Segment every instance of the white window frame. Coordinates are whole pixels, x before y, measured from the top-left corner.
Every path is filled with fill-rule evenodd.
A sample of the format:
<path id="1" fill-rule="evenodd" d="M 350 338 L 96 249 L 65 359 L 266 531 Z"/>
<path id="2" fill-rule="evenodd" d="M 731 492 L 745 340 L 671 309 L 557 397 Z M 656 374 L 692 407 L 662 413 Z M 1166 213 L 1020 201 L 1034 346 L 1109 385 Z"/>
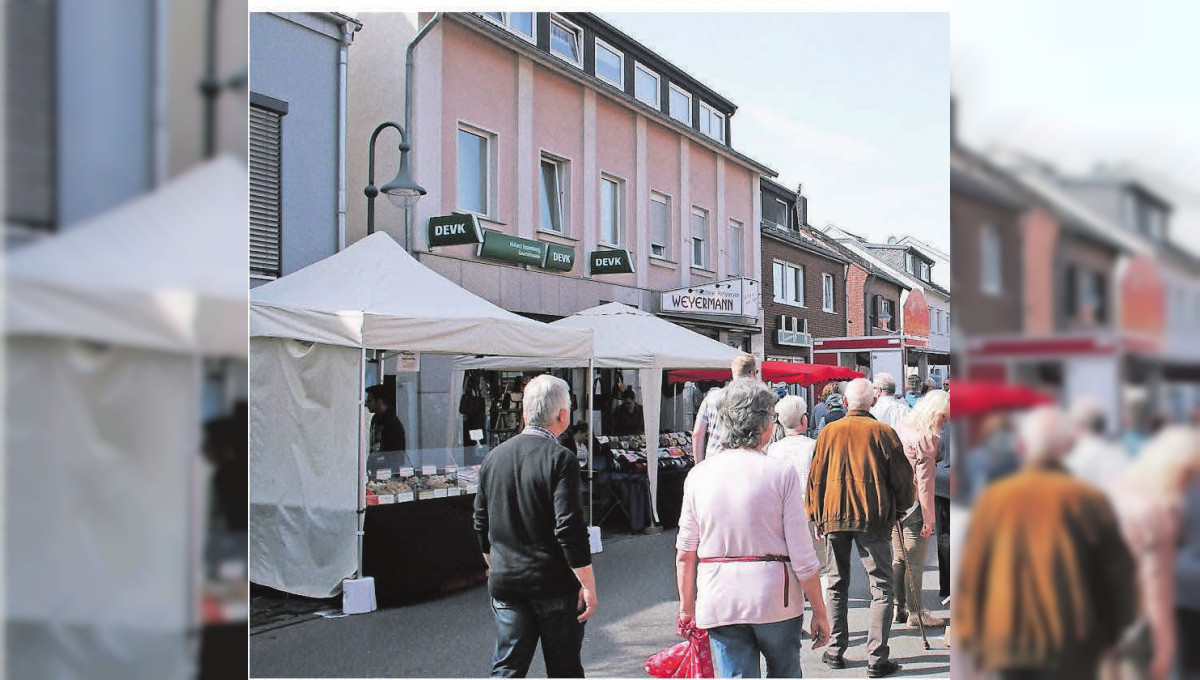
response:
<path id="1" fill-rule="evenodd" d="M 570 196 L 569 192 L 570 180 L 570 160 L 543 151 L 539 153 L 538 178 L 538 190 L 537 219 L 538 231 L 564 236 L 568 236 Z M 552 163 L 556 169 L 556 180 L 558 184 L 558 192 L 560 229 L 556 230 L 542 224 L 541 202 L 544 197 L 542 163 Z"/>
<path id="2" fill-rule="evenodd" d="M 775 222 L 776 226 L 781 229 L 790 231 L 790 210 L 788 204 L 785 200 L 775 197 L 774 199 L 777 204 L 782 207 L 784 223 Z"/>
<path id="3" fill-rule="evenodd" d="M 980 228 L 980 287 L 983 292 L 993 295 L 1001 295 L 1003 291 L 1003 245 L 999 230 L 991 224 L 985 222 Z"/>
<path id="4" fill-rule="evenodd" d="M 773 301 L 777 303 L 795 307 L 806 308 L 805 299 L 805 267 L 783 260 L 775 259 L 773 263 Z M 782 278 L 776 274 L 776 266 L 782 267 Z M 791 282 L 792 298 L 788 298 L 788 282 Z M 782 280 L 782 295 L 780 295 L 781 282 Z"/>
<path id="5" fill-rule="evenodd" d="M 908 274 L 915 276 L 917 275 L 916 259 L 912 253 L 910 252 L 905 253 L 905 269 Z"/>
<path id="6" fill-rule="evenodd" d="M 649 199 L 651 203 L 659 203 L 664 205 L 664 210 L 667 217 L 666 233 L 664 239 L 665 243 L 660 244 L 654 243 L 654 232 L 652 216 L 649 234 L 650 248 L 650 257 L 658 259 L 669 260 L 670 256 L 670 247 L 672 230 L 671 219 L 672 211 L 671 213 L 672 196 L 657 191 L 651 190 Z M 661 248 L 661 254 L 655 251 L 656 246 Z M 656 198 L 661 198 L 661 201 L 656 201 Z M 651 209 L 650 214 L 654 212 Z"/>
<path id="7" fill-rule="evenodd" d="M 699 237 L 700 243 L 700 262 L 696 262 L 696 242 L 695 229 L 689 218 L 689 230 L 691 246 L 689 255 L 691 262 L 691 266 L 702 269 L 706 269 L 709 258 L 709 237 L 710 227 L 709 220 L 711 213 L 707 210 L 698 206 L 693 205 L 690 212 L 691 217 L 703 217 L 705 225 L 703 237 Z"/>
<path id="8" fill-rule="evenodd" d="M 921 260 L 919 263 L 919 279 L 925 282 L 929 282 L 931 279 L 931 267 L 928 262 Z"/>
<path id="9" fill-rule="evenodd" d="M 745 272 L 744 258 L 746 250 L 745 247 L 745 229 L 743 221 L 731 218 L 729 220 L 730 241 L 729 256 L 729 264 L 728 271 L 730 276 L 744 276 Z M 740 249 L 735 249 L 733 246 L 734 242 L 740 245 Z"/>
<path id="10" fill-rule="evenodd" d="M 598 37 L 594 40 L 597 56 L 601 47 L 617 55 L 620 61 L 619 70 L 619 81 L 614 81 L 601 74 L 598 67 L 594 68 L 596 77 L 617 87 L 623 91 L 624 89 L 624 69 L 625 53 Z"/>
<path id="11" fill-rule="evenodd" d="M 550 17 L 550 38 L 548 46 L 549 52 L 562 60 L 575 66 L 581 69 L 583 68 L 583 29 L 579 26 L 559 14 L 552 13 Z M 566 30 L 573 32 L 575 36 L 576 50 L 578 57 L 578 61 L 573 60 L 553 49 L 553 30 L 556 23 Z"/>
<path id="12" fill-rule="evenodd" d="M 634 94 L 636 99 L 661 111 L 661 75 L 636 60 L 634 62 Z M 639 69 L 654 77 L 655 81 L 655 94 L 654 101 L 649 101 L 642 97 L 637 92 L 637 74 Z"/>
<path id="13" fill-rule="evenodd" d="M 616 238 L 612 241 L 608 241 L 603 238 L 603 233 L 605 226 L 601 220 L 599 225 L 601 234 L 599 244 L 616 247 L 622 247 L 625 240 L 625 221 L 624 217 L 626 193 L 626 184 L 625 180 L 615 175 L 601 172 L 600 179 L 603 187 L 603 182 L 612 182 L 615 186 L 616 204 L 614 215 L 616 222 L 615 226 Z M 603 189 L 599 193 L 599 198 L 603 202 Z M 601 209 L 600 216 L 604 213 Z"/>
<path id="14" fill-rule="evenodd" d="M 669 82 L 669 93 L 678 93 L 686 97 L 688 102 L 687 106 L 686 117 L 679 117 L 674 110 L 669 95 L 668 100 L 668 114 L 675 119 L 691 127 L 692 125 L 692 94 L 688 91 L 676 85 L 675 83 Z"/>
<path id="15" fill-rule="evenodd" d="M 501 15 L 501 19 L 497 19 L 486 12 L 481 12 L 480 15 L 485 19 L 492 22 L 521 37 L 531 43 L 536 44 L 537 22 L 537 12 L 497 12 Z M 514 27 L 511 22 L 511 14 L 530 14 L 532 22 L 531 29 L 531 34 L 527 34 Z"/>
<path id="16" fill-rule="evenodd" d="M 830 313 L 836 313 L 836 295 L 835 282 L 833 276 L 827 273 L 822 273 L 822 311 Z"/>
<path id="17" fill-rule="evenodd" d="M 496 154 L 498 134 L 491 131 L 463 120 L 459 120 L 456 125 L 455 148 L 455 210 L 471 213 L 489 219 L 495 219 L 495 212 L 497 189 Z M 487 176 L 484 181 L 485 189 L 485 212 L 472 211 L 462 207 L 458 202 L 457 190 L 458 186 L 458 132 L 464 132 L 484 138 L 487 156 L 486 165 Z"/>
<path id="18" fill-rule="evenodd" d="M 725 115 L 702 100 L 700 102 L 700 130 L 702 134 L 722 143 L 726 140 L 724 135 L 726 122 Z M 719 137 L 712 134 L 712 130 L 711 121 L 713 117 L 721 119 L 721 134 Z M 708 128 L 707 132 L 705 128 L 706 121 Z"/>

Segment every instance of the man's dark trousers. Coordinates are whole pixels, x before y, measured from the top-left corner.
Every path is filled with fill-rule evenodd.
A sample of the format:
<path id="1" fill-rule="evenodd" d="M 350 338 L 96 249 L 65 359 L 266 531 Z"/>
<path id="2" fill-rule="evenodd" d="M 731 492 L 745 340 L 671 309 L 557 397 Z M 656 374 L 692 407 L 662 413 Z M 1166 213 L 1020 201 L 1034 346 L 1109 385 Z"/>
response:
<path id="1" fill-rule="evenodd" d="M 585 673 L 581 661 L 581 652 L 585 623 L 578 622 L 578 592 L 554 598 L 503 601 L 493 598 L 491 602 L 496 626 L 496 647 L 493 657 L 491 677 L 525 677 L 540 638 L 548 677 L 583 678 Z"/>
<path id="2" fill-rule="evenodd" d="M 852 548 L 856 543 L 860 558 L 868 576 L 872 598 L 870 606 L 867 643 L 868 662 L 873 666 L 888 661 L 890 649 L 888 643 L 893 612 L 892 588 L 892 547 L 890 536 L 879 537 L 863 532 L 838 531 L 826 534 L 826 543 L 829 569 L 828 602 L 831 624 L 831 652 L 839 655 L 844 653 L 849 643 L 848 612 L 848 595 L 851 568 L 850 563 Z"/>

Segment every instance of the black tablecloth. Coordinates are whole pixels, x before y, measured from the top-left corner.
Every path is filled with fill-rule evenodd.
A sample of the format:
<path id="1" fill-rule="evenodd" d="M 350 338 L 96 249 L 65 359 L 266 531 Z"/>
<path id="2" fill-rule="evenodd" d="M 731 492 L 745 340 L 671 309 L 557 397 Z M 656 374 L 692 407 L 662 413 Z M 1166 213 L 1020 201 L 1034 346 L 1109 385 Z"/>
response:
<path id="1" fill-rule="evenodd" d="M 198 675 L 199 680 L 220 680 L 241 677 L 246 673 L 248 662 L 248 628 L 246 620 L 227 624 L 207 625 L 202 629 Z"/>
<path id="2" fill-rule="evenodd" d="M 363 568 L 365 576 L 374 576 L 377 603 L 381 606 L 406 604 L 436 596 L 445 591 L 448 586 L 481 580 L 486 569 L 473 528 L 472 516 L 475 495 L 423 500 L 368 507 L 364 524 Z"/>
<path id="3" fill-rule="evenodd" d="M 684 481 L 691 467 L 680 470 L 673 470 L 659 469 L 658 474 L 657 505 L 659 520 L 664 528 L 672 528 L 677 527 L 681 511 Z"/>

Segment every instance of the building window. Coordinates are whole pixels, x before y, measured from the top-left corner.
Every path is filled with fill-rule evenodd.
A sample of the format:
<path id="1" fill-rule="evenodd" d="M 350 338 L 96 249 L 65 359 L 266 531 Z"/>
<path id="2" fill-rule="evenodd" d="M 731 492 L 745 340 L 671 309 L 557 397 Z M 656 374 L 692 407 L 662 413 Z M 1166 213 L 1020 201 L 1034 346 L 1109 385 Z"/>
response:
<path id="1" fill-rule="evenodd" d="M 724 133 L 725 117 L 706 103 L 701 102 L 700 107 L 700 131 L 704 134 L 718 141 L 724 142 L 725 137 Z"/>
<path id="2" fill-rule="evenodd" d="M 519 34 L 531 42 L 534 40 L 534 12 L 484 12 L 484 16 Z"/>
<path id="3" fill-rule="evenodd" d="M 872 322 L 873 327 L 895 330 L 899 321 L 895 312 L 896 304 L 893 300 L 887 299 L 880 295 L 875 295 L 876 307 Z M 888 317 L 886 323 L 884 321 L 884 316 Z"/>
<path id="4" fill-rule="evenodd" d="M 835 289 L 833 276 L 827 273 L 822 273 L 822 307 L 823 311 L 832 313 L 835 312 Z"/>
<path id="5" fill-rule="evenodd" d="M 730 220 L 730 247 L 729 252 L 730 256 L 729 271 L 729 276 L 741 276 L 744 272 L 744 266 L 743 259 L 744 255 L 743 226 L 741 222 L 734 220 Z"/>
<path id="6" fill-rule="evenodd" d="M 998 295 L 1002 293 L 1002 245 L 999 232 L 994 226 L 985 223 L 980 230 L 981 256 L 981 289 L 987 293 Z"/>
<path id="7" fill-rule="evenodd" d="M 657 74 L 635 61 L 635 97 L 656 108 L 660 108 L 660 78 Z"/>
<path id="8" fill-rule="evenodd" d="M 930 266 L 927 262 L 920 262 L 920 278 L 922 281 L 929 282 L 931 273 Z"/>
<path id="9" fill-rule="evenodd" d="M 550 48 L 551 52 L 576 65 L 582 67 L 581 29 L 560 16 L 552 14 L 550 30 Z"/>
<path id="10" fill-rule="evenodd" d="M 600 213 L 600 239 L 602 243 L 610 245 L 621 245 L 623 237 L 622 222 L 624 197 L 623 182 L 615 178 L 602 175 L 601 180 Z"/>
<path id="11" fill-rule="evenodd" d="M 567 162 L 562 160 L 543 155 L 540 162 L 540 198 L 539 229 L 555 232 L 561 234 L 565 233 L 564 227 L 563 208 L 566 203 L 565 194 Z"/>
<path id="12" fill-rule="evenodd" d="M 916 276 L 917 272 L 915 264 L 915 259 L 912 253 L 905 253 L 905 270 L 908 274 Z"/>
<path id="13" fill-rule="evenodd" d="M 462 210 L 485 216 L 489 215 L 491 176 L 491 148 L 494 136 L 460 127 L 458 131 L 457 150 L 457 185 L 456 208 Z"/>
<path id="14" fill-rule="evenodd" d="M 774 220 L 777 226 L 783 229 L 789 229 L 789 207 L 786 201 L 775 198 L 775 213 Z"/>
<path id="15" fill-rule="evenodd" d="M 651 229 L 650 238 L 651 256 L 665 259 L 669 257 L 668 245 L 670 241 L 670 197 L 654 192 L 650 193 L 650 219 Z"/>
<path id="16" fill-rule="evenodd" d="M 670 115 L 685 124 L 690 126 L 692 122 L 692 101 L 691 94 L 672 83 L 670 86 L 670 92 L 669 103 Z"/>
<path id="17" fill-rule="evenodd" d="M 250 277 L 262 279 L 273 279 L 281 276 L 281 157 L 282 153 L 281 134 L 281 113 L 267 108 L 251 105 L 249 111 L 249 235 Z"/>
<path id="18" fill-rule="evenodd" d="M 706 266 L 707 258 L 708 211 L 693 206 L 691 216 L 692 238 L 692 266 L 703 268 Z"/>
<path id="19" fill-rule="evenodd" d="M 773 273 L 774 301 L 791 305 L 804 306 L 804 268 L 784 262 L 775 261 L 773 265 Z"/>
<path id="20" fill-rule="evenodd" d="M 624 86 L 624 54 L 598 38 L 595 42 L 596 52 L 595 70 L 597 76 L 623 90 Z"/>

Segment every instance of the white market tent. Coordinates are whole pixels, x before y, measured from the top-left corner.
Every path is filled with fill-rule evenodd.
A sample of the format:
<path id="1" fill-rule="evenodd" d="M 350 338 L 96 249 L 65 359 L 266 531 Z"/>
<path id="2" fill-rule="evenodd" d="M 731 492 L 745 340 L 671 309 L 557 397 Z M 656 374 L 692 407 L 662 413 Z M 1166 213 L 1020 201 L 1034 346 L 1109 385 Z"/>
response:
<path id="1" fill-rule="evenodd" d="M 366 433 L 362 405 L 367 349 L 450 354 L 498 354 L 587 363 L 592 354 L 592 333 L 585 329 L 557 328 L 510 313 L 469 292 L 417 262 L 387 234 L 378 231 L 334 255 L 251 291 L 250 335 L 251 501 L 250 578 L 255 583 L 309 597 L 327 597 L 339 591 L 343 578 L 361 572 L 362 511 L 365 507 Z M 455 412 L 448 402 L 444 410 L 449 420 Z"/>
<path id="2" fill-rule="evenodd" d="M 645 431 L 648 435 L 647 452 L 647 465 L 654 516 L 657 521 L 657 466 L 656 455 L 660 415 L 660 388 L 663 371 L 674 369 L 727 368 L 741 351 L 648 313 L 620 303 L 614 302 L 587 309 L 548 325 L 553 328 L 570 329 L 591 329 L 595 334 L 595 368 L 634 368 L 638 370 Z M 480 358 L 460 358 L 455 364 L 454 384 L 461 384 L 461 372 L 470 369 L 535 370 L 548 367 L 581 367 L 587 364 L 565 359 L 554 361 L 505 356 Z M 590 395 L 592 378 L 589 374 L 588 382 Z"/>
<path id="3" fill-rule="evenodd" d="M 8 666 L 17 676 L 194 677 L 197 655 L 189 634 L 199 623 L 200 544 L 204 519 L 199 438 L 204 357 L 246 358 L 246 167 L 237 159 L 221 158 L 196 167 L 154 191 L 8 255 L 5 305 L 7 345 L 7 554 L 26 556 L 8 563 L 8 598 Z"/>

